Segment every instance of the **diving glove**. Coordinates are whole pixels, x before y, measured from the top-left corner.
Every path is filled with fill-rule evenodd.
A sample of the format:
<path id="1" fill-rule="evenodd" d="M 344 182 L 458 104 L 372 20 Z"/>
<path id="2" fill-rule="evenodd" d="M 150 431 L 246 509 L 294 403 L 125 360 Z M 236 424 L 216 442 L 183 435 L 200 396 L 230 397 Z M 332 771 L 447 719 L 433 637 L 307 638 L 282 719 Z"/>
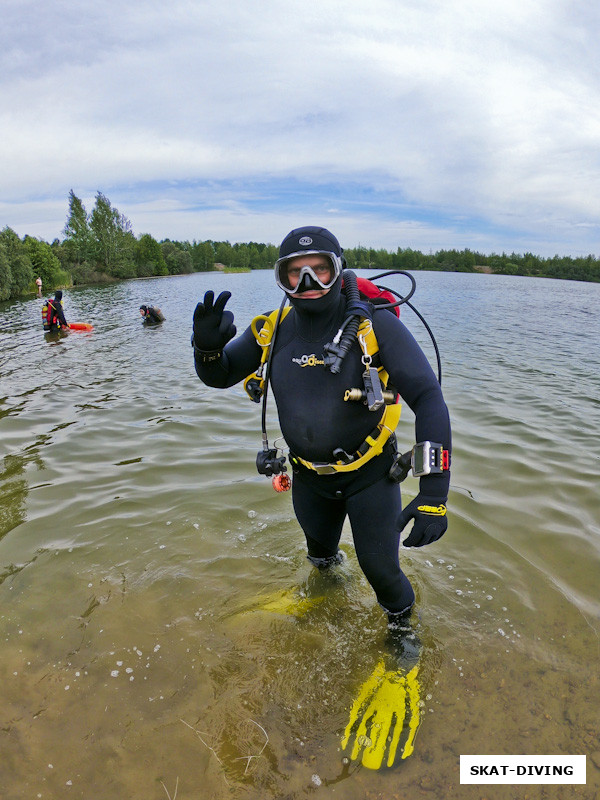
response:
<path id="1" fill-rule="evenodd" d="M 231 295 L 229 291 L 221 292 L 214 302 L 214 292 L 210 290 L 205 293 L 203 302 L 197 304 L 193 317 L 193 330 L 192 343 L 196 352 L 205 361 L 215 360 L 220 356 L 223 348 L 235 335 L 237 330 L 233 323 L 234 317 L 232 311 L 225 311 L 224 308 Z"/>
<path id="2" fill-rule="evenodd" d="M 431 543 L 439 539 L 446 531 L 448 525 L 446 503 L 447 498 L 431 497 L 420 494 L 403 509 L 398 518 L 397 527 L 400 532 L 406 527 L 410 520 L 415 520 L 410 534 L 402 544 L 406 547 L 420 547 Z"/>
<path id="3" fill-rule="evenodd" d="M 350 717 L 341 742 L 342 750 L 349 748 L 349 757 L 356 761 L 360 760 L 365 767 L 376 770 L 383 766 L 392 767 L 398 761 L 409 757 L 414 749 L 414 741 L 420 721 L 420 686 L 418 680 L 418 663 L 407 672 L 401 669 L 386 670 L 382 658 L 371 675 L 362 686 L 350 712 Z"/>

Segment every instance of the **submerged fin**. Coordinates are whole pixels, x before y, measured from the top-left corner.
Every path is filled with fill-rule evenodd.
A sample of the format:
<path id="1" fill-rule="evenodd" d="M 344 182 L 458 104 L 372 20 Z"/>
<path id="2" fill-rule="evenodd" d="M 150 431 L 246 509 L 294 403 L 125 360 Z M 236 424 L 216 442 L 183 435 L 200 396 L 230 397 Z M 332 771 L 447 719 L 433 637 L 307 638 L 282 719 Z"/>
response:
<path id="1" fill-rule="evenodd" d="M 414 749 L 414 742 L 420 721 L 420 685 L 418 679 L 419 664 L 407 672 L 401 669 L 387 670 L 382 658 L 370 676 L 362 685 L 350 711 L 350 717 L 341 742 L 342 750 L 350 747 L 349 758 L 359 761 L 367 768 L 377 770 L 383 766 L 392 767 L 397 762 L 410 756 Z"/>
<path id="2" fill-rule="evenodd" d="M 241 613 L 247 613 L 260 611 L 284 615 L 293 616 L 297 618 L 301 618 L 310 610 L 322 602 L 325 598 L 323 595 L 311 597 L 303 594 L 297 589 L 284 589 L 264 596 L 256 601 L 253 605 Z"/>

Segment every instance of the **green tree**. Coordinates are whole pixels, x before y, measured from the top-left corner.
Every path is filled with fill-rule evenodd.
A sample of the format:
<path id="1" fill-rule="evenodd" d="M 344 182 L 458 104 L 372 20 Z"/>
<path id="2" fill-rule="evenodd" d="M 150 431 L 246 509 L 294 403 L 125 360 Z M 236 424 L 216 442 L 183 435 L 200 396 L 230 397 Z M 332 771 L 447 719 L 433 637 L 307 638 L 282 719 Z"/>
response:
<path id="1" fill-rule="evenodd" d="M 193 272 L 193 263 L 190 253 L 170 241 L 165 241 L 160 244 L 163 257 L 169 274 L 173 275 L 180 274 L 187 274 Z"/>
<path id="2" fill-rule="evenodd" d="M 216 250 L 216 262 L 229 267 L 233 264 L 234 254 L 234 250 L 230 243 L 228 241 L 217 243 Z"/>
<path id="3" fill-rule="evenodd" d="M 31 262 L 26 247 L 14 230 L 6 226 L 0 233 L 0 242 L 3 246 L 8 268 L 3 270 L 6 284 L 1 290 L 6 299 L 24 294 L 28 291 L 34 278 Z"/>
<path id="4" fill-rule="evenodd" d="M 138 277 L 148 277 L 154 275 L 168 275 L 168 269 L 163 256 L 161 245 L 149 234 L 143 234 L 139 238 L 134 249 L 134 259 L 136 266 L 136 273 Z"/>
<path id="5" fill-rule="evenodd" d="M 119 278 L 135 277 L 135 266 L 133 260 L 135 241 L 129 220 L 115 208 L 111 204 L 107 197 L 98 191 L 96 195 L 96 202 L 90 218 L 90 227 L 93 237 L 93 248 L 95 260 L 107 274 Z"/>
<path id="6" fill-rule="evenodd" d="M 238 269 L 247 269 L 250 267 L 249 256 L 249 248 L 247 244 L 237 243 L 233 247 L 233 258 L 231 264 L 232 267 Z"/>
<path id="7" fill-rule="evenodd" d="M 81 199 L 77 197 L 72 189 L 69 191 L 69 213 L 67 221 L 63 230 L 68 255 L 75 264 L 80 264 L 90 259 L 92 255 L 92 233 L 90 227 L 90 220 Z"/>
<path id="8" fill-rule="evenodd" d="M 24 241 L 31 263 L 34 275 L 42 278 L 43 286 L 53 288 L 61 283 L 65 283 L 68 276 L 62 269 L 60 261 L 54 253 L 50 245 L 43 241 L 32 237 L 26 236 Z"/>
<path id="9" fill-rule="evenodd" d="M 194 271 L 207 271 L 214 270 L 215 256 L 215 250 L 212 242 L 208 241 L 202 242 L 198 242 L 194 241 L 190 250 L 192 258 Z"/>
<path id="10" fill-rule="evenodd" d="M 257 247 L 254 243 L 248 244 L 248 266 L 252 269 L 257 269 L 260 262 L 260 255 L 259 251 Z"/>
<path id="11" fill-rule="evenodd" d="M 0 301 L 10 299 L 11 273 L 8 258 L 6 252 L 6 247 L 3 241 L 0 241 Z"/>
<path id="12" fill-rule="evenodd" d="M 373 252 L 373 267 L 379 271 L 386 271 L 393 268 L 393 255 L 388 251 L 384 249 L 379 249 Z"/>
<path id="13" fill-rule="evenodd" d="M 264 247 L 260 254 L 260 259 L 261 263 L 259 268 L 264 269 L 272 269 L 278 257 L 279 253 L 278 247 L 270 244 Z"/>
<path id="14" fill-rule="evenodd" d="M 408 270 L 417 270 L 421 268 L 423 256 L 421 252 L 409 248 L 403 249 L 398 247 L 394 259 L 394 267 L 399 269 Z"/>

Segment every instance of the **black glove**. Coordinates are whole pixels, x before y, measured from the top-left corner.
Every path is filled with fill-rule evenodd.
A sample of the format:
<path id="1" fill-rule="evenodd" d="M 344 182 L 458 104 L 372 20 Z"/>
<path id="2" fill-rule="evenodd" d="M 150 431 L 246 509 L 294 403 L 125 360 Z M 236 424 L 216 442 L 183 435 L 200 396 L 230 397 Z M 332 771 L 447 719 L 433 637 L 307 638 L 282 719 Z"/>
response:
<path id="1" fill-rule="evenodd" d="M 405 547 L 418 547 L 427 545 L 439 539 L 445 532 L 448 526 L 446 504 L 447 498 L 431 497 L 420 494 L 402 510 L 398 518 L 397 527 L 401 532 L 412 518 L 414 522 L 411 533 L 403 543 Z"/>
<path id="2" fill-rule="evenodd" d="M 234 317 L 233 312 L 223 310 L 231 295 L 228 291 L 222 292 L 214 303 L 214 292 L 210 290 L 205 293 L 203 302 L 197 304 L 193 317 L 193 330 L 192 343 L 196 351 L 204 361 L 210 361 L 219 358 L 223 348 L 235 335 L 237 329 L 233 323 Z"/>

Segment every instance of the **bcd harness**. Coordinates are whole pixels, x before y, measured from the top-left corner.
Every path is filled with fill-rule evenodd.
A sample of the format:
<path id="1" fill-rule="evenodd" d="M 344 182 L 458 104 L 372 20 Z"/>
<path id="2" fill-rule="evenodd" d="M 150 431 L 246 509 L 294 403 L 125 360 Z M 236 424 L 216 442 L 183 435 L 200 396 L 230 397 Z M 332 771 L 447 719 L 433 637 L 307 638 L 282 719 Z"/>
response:
<path id="1" fill-rule="evenodd" d="M 44 331 L 48 331 L 51 330 L 52 325 L 56 317 L 56 308 L 52 299 L 48 299 L 43 303 L 41 314 Z M 58 326 L 60 329 L 60 321 L 57 321 Z M 62 301 L 59 301 L 59 302 L 62 307 Z"/>
<path id="2" fill-rule="evenodd" d="M 344 401 L 363 401 L 371 411 L 377 411 L 384 406 L 384 411 L 378 424 L 353 454 L 348 454 L 341 447 L 332 452 L 336 460 L 330 463 L 311 462 L 290 453 L 291 464 L 298 463 L 322 476 L 339 472 L 349 472 L 358 469 L 383 451 L 385 445 L 393 434 L 399 422 L 401 411 L 401 405 L 395 392 L 385 390 L 390 376 L 381 365 L 374 368 L 374 361 L 378 360 L 379 349 L 371 320 L 362 317 L 357 331 L 357 337 L 363 351 L 362 361 L 365 368 L 363 375 L 364 389 L 352 388 L 345 391 Z M 252 320 L 251 329 L 262 352 L 260 365 L 256 371 L 245 379 L 244 387 L 250 398 L 255 402 L 260 402 L 265 388 L 265 378 L 272 342 L 277 325 L 281 323 L 290 310 L 290 305 L 280 310 L 276 310 L 267 315 L 259 315 Z M 277 465 L 281 471 L 286 471 L 282 459 L 271 458 L 268 465 L 275 468 L 269 474 L 276 474 Z M 263 471 L 257 459 L 259 471 Z"/>

